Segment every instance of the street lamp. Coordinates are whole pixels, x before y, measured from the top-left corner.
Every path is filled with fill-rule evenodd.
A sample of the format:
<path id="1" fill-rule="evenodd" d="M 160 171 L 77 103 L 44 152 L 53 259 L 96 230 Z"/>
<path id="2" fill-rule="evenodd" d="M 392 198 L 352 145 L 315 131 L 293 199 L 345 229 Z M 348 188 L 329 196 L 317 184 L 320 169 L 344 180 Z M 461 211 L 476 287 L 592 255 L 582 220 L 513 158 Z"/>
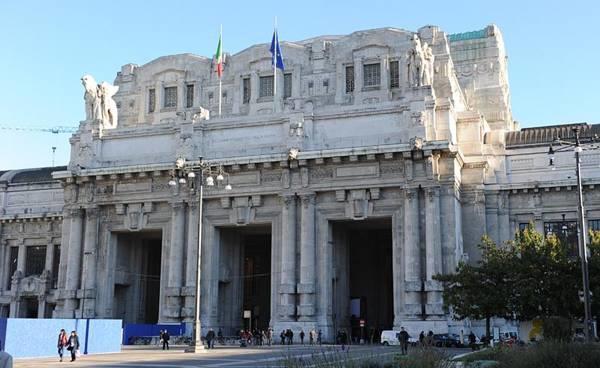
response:
<path id="1" fill-rule="evenodd" d="M 587 237 L 584 208 L 583 203 L 583 193 L 581 173 L 581 162 L 580 155 L 584 149 L 597 149 L 599 147 L 588 145 L 600 141 L 596 135 L 588 138 L 584 138 L 580 137 L 581 128 L 580 124 L 572 127 L 574 135 L 574 140 L 563 140 L 558 137 L 553 140 L 548 152 L 549 156 L 549 164 L 554 171 L 554 153 L 562 151 L 573 150 L 575 154 L 578 198 L 578 238 L 579 254 L 581 261 L 581 268 L 583 284 L 584 324 L 585 337 L 587 342 L 592 342 L 592 332 L 591 307 L 589 281 Z M 552 144 L 558 145 L 560 147 L 555 149 Z M 581 146 L 583 144 L 588 146 Z"/>
<path id="2" fill-rule="evenodd" d="M 178 158 L 175 163 L 176 169 L 172 172 L 172 176 L 168 184 L 172 187 L 186 184 L 192 193 L 198 189 L 198 198 L 199 202 L 198 209 L 198 250 L 196 276 L 196 292 L 194 326 L 194 341 L 193 352 L 204 351 L 201 338 L 200 303 L 201 281 L 201 275 L 200 271 L 201 263 L 202 235 L 203 197 L 203 192 L 204 184 L 210 187 L 215 186 L 215 180 L 212 176 L 216 174 L 216 181 L 218 186 L 225 182 L 224 189 L 229 192 L 232 188 L 229 182 L 229 176 L 223 169 L 221 165 L 217 166 L 207 161 L 204 161 L 201 156 L 197 162 L 188 162 L 183 158 Z"/>

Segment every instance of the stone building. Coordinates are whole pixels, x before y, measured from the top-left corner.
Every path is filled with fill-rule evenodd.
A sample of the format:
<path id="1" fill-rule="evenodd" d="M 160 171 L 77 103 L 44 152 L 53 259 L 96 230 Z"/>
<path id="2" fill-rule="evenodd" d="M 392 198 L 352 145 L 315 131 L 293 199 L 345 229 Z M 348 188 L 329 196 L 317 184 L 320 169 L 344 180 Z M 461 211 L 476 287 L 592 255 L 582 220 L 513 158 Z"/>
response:
<path id="1" fill-rule="evenodd" d="M 547 147 L 554 136 L 570 134 L 569 125 L 519 130 L 511 114 L 506 52 L 500 30 L 494 25 L 478 31 L 449 35 L 432 25 L 414 32 L 393 28 L 360 31 L 344 36 L 324 36 L 298 42 L 282 42 L 285 69 L 274 76 L 268 44 L 260 44 L 226 57 L 221 90 L 212 59 L 188 54 L 161 57 L 142 66 L 125 64 L 115 78 L 118 124 L 108 122 L 91 111 L 70 140 L 72 151 L 68 167 L 0 172 L 0 301 L 2 316 L 120 318 L 127 323 L 192 322 L 195 312 L 199 217 L 202 222 L 200 315 L 204 327 L 222 328 L 226 334 L 247 326 L 322 330 L 328 340 L 338 328 L 355 329 L 361 319 L 371 328 L 447 331 L 458 325 L 442 309 L 441 286 L 431 278 L 436 274 L 452 272 L 460 260 L 477 261 L 479 239 L 485 232 L 498 242 L 512 238 L 515 229 L 532 220 L 546 232 L 573 226 L 576 216 L 574 161 L 569 152 L 557 157 L 556 171 L 547 167 Z M 211 164 L 213 176 L 222 169 L 231 188 L 204 185 L 203 211 L 200 217 L 198 181 L 175 167 L 177 158 L 193 165 L 201 159 Z M 600 218 L 600 192 L 594 186 L 600 179 L 598 154 L 583 154 L 586 207 L 593 227 Z M 593 134 L 597 126 L 582 125 L 584 134 Z"/>

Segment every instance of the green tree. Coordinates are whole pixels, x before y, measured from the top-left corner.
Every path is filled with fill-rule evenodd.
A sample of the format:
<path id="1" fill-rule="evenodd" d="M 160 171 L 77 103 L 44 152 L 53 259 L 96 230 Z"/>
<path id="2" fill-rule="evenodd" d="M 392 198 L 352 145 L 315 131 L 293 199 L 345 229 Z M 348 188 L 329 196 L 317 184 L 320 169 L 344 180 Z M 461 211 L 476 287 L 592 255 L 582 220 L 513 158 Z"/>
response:
<path id="1" fill-rule="evenodd" d="M 446 308 L 451 308 L 455 318 L 461 320 L 466 318 L 475 319 L 486 319 L 486 335 L 491 336 L 490 321 L 492 317 L 512 318 L 512 312 L 510 308 L 512 276 L 508 271 L 513 263 L 514 253 L 510 248 L 497 247 L 488 237 L 484 236 L 479 247 L 482 252 L 482 258 L 477 265 L 470 265 L 466 263 L 460 263 L 455 274 L 435 275 L 435 279 L 443 283 L 444 287 L 443 296 Z"/>
<path id="2" fill-rule="evenodd" d="M 509 270 L 513 275 L 513 281 L 510 305 L 515 314 L 515 318 L 519 320 L 530 320 L 536 318 L 546 319 L 552 317 L 572 318 L 581 315 L 582 310 L 577 293 L 580 287 L 580 280 L 577 276 L 577 259 L 569 256 L 567 244 L 562 244 L 556 236 L 550 235 L 546 237 L 535 230 L 534 226 L 531 222 L 524 230 L 517 233 L 512 244 L 516 257 L 514 262 Z"/>

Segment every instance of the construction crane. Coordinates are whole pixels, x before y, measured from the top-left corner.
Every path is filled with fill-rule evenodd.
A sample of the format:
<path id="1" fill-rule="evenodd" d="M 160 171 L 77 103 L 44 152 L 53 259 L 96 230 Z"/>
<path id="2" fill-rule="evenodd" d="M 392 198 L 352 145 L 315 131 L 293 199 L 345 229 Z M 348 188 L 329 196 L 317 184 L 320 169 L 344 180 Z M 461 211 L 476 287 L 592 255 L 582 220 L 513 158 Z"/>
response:
<path id="1" fill-rule="evenodd" d="M 77 132 L 78 127 L 66 126 L 58 126 L 46 128 L 42 127 L 20 127 L 0 125 L 0 130 L 24 131 L 37 132 L 46 132 L 54 134 L 68 134 Z"/>

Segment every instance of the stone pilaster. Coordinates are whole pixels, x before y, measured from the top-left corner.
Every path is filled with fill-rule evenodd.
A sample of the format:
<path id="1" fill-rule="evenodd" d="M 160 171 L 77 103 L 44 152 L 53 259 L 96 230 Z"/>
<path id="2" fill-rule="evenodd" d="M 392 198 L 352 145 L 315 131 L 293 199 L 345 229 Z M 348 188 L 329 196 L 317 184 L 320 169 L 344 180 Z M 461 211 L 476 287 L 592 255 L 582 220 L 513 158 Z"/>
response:
<path id="1" fill-rule="evenodd" d="M 431 315 L 443 315 L 442 303 L 441 286 L 437 281 L 433 280 L 433 276 L 442 273 L 442 252 L 440 226 L 440 189 L 436 187 L 426 189 L 425 209 L 426 257 L 426 277 L 425 290 L 427 294 L 426 314 Z"/>
<path id="2" fill-rule="evenodd" d="M 96 287 L 96 263 L 98 248 L 98 219 L 99 211 L 97 207 L 90 207 L 85 210 L 85 227 L 84 244 L 82 278 L 82 297 L 86 299 L 84 305 L 84 309 L 83 314 L 85 318 L 93 318 L 96 316 L 95 309 Z"/>
<path id="3" fill-rule="evenodd" d="M 70 224 L 70 229 L 68 251 L 67 259 L 68 259 L 65 284 L 65 300 L 63 310 L 63 317 L 74 317 L 74 313 L 77 307 L 76 304 L 76 293 L 80 284 L 80 275 L 82 247 L 83 223 L 83 211 L 78 208 L 70 209 L 70 215 L 71 219 Z"/>
<path id="4" fill-rule="evenodd" d="M 315 261 L 316 253 L 315 230 L 315 194 L 306 194 L 301 196 L 301 201 L 302 205 L 301 212 L 301 233 L 300 256 L 300 282 L 297 286 L 298 294 L 300 294 L 300 304 L 298 308 L 298 314 L 301 320 L 311 320 L 315 313 L 314 299 L 315 297 Z"/>
<path id="5" fill-rule="evenodd" d="M 422 286 L 421 263 L 420 235 L 419 216 L 419 203 L 418 188 L 409 188 L 405 190 L 404 217 L 404 235 L 405 283 L 405 291 L 406 289 L 404 312 L 408 318 L 417 318 L 421 313 L 421 292 Z"/>
<path id="6" fill-rule="evenodd" d="M 280 299 L 279 313 L 282 320 L 293 320 L 295 315 L 296 269 L 296 199 L 295 195 L 287 195 L 282 198 L 283 202 L 282 211 L 282 231 L 281 254 L 281 270 Z"/>
<path id="7" fill-rule="evenodd" d="M 193 321 L 195 313 L 196 279 L 196 275 L 198 256 L 199 212 L 199 207 L 197 202 L 191 202 L 188 207 L 188 225 L 186 257 L 186 264 L 185 287 L 183 293 L 185 299 L 183 312 L 183 316 L 187 322 Z"/>
<path id="8" fill-rule="evenodd" d="M 174 202 L 172 205 L 171 228 L 171 235 L 169 247 L 169 260 L 168 287 L 165 293 L 167 297 L 167 306 L 165 311 L 166 317 L 177 319 L 181 316 L 181 290 L 183 278 L 183 254 L 185 234 L 185 204 L 182 202 Z"/>

